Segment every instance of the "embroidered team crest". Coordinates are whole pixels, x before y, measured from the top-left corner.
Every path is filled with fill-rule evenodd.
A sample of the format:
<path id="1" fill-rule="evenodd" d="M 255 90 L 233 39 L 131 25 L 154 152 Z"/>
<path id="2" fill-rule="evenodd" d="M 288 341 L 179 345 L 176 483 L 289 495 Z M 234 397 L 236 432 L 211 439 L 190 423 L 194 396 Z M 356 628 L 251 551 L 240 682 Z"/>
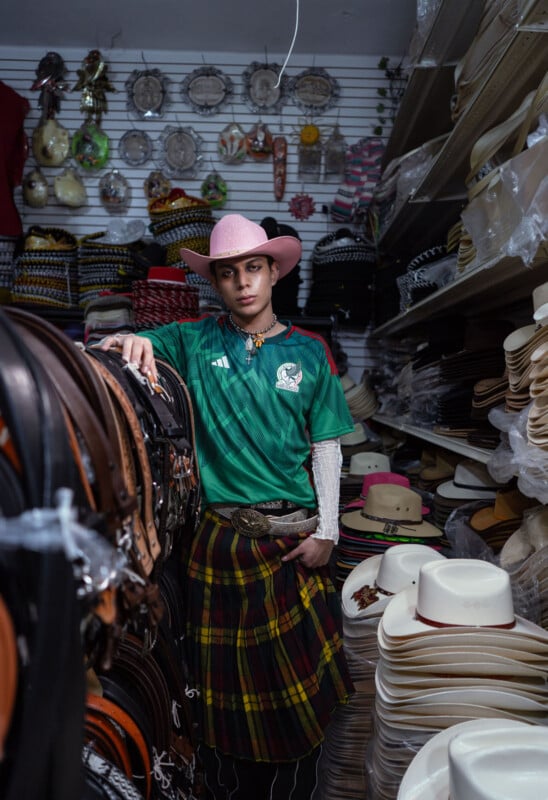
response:
<path id="1" fill-rule="evenodd" d="M 279 366 L 277 373 L 276 388 L 288 391 L 295 392 L 299 392 L 299 385 L 303 377 L 300 363 L 286 362 Z"/>

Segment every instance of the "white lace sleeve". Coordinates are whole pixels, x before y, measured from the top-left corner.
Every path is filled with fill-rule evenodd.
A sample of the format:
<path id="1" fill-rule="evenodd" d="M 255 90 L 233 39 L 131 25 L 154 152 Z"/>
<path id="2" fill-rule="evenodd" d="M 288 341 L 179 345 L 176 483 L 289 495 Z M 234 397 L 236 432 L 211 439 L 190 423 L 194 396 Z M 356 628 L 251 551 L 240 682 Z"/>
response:
<path id="1" fill-rule="evenodd" d="M 340 476 L 342 461 L 342 456 L 339 438 L 318 441 L 312 445 L 312 469 L 318 504 L 319 524 L 313 536 L 315 538 L 332 540 L 336 545 L 339 537 L 339 526 L 338 522 L 339 510 Z"/>

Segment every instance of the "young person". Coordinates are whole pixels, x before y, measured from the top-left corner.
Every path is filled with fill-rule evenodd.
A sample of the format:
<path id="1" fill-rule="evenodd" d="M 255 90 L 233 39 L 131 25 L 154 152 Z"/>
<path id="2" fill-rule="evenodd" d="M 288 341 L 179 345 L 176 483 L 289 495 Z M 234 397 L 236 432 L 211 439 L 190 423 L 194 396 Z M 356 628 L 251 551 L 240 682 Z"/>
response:
<path id="1" fill-rule="evenodd" d="M 224 215 L 211 232 L 209 257 L 183 248 L 182 257 L 192 270 L 209 278 L 227 306 L 227 315 L 173 323 L 138 336 L 106 337 L 103 348 L 122 342 L 123 356 L 156 379 L 155 356 L 166 360 L 183 376 L 191 396 L 195 417 L 197 454 L 202 486 L 202 515 L 188 559 L 188 664 L 199 693 L 201 756 L 207 787 L 215 799 L 302 800 L 311 797 L 316 781 L 316 764 L 326 726 L 337 703 L 344 702 L 352 688 L 342 650 L 339 600 L 330 577 L 329 560 L 338 536 L 338 502 L 341 459 L 339 436 L 354 429 L 332 356 L 322 338 L 277 318 L 272 307 L 272 287 L 299 262 L 301 242 L 291 235 L 268 239 L 264 229 L 241 215 Z"/>

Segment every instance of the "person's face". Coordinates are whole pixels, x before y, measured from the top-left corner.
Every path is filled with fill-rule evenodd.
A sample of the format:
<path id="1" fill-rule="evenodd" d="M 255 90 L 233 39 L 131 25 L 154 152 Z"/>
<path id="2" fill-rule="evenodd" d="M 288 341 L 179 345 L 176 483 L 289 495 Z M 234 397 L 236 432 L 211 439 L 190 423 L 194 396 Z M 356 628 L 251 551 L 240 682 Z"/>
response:
<path id="1" fill-rule="evenodd" d="M 256 318 L 262 315 L 270 317 L 272 310 L 271 302 L 272 288 L 278 280 L 278 267 L 276 263 L 270 265 L 267 256 L 257 255 L 255 256 L 220 262 L 215 265 L 212 280 L 213 284 L 234 316 L 243 320 L 248 320 Z"/>

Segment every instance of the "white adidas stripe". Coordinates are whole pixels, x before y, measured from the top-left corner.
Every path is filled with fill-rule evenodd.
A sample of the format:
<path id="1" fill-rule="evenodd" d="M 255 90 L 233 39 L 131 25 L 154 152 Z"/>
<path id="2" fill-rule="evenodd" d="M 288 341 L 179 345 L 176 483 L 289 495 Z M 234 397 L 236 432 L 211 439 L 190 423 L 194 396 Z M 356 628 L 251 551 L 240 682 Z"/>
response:
<path id="1" fill-rule="evenodd" d="M 223 368 L 229 369 L 230 367 L 227 356 L 223 354 L 223 356 L 211 362 L 212 366 L 222 367 Z"/>

